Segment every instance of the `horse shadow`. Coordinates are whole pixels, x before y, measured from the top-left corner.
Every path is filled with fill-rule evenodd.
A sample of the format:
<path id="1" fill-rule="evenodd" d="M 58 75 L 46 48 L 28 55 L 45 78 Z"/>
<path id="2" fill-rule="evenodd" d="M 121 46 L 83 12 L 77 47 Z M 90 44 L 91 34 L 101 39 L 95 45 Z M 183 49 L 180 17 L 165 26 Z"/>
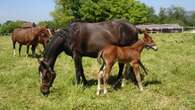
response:
<path id="1" fill-rule="evenodd" d="M 143 84 L 145 87 L 149 85 L 155 85 L 162 84 L 161 81 L 157 80 L 150 80 L 152 81 L 147 81 Z"/>
<path id="2" fill-rule="evenodd" d="M 91 80 L 87 80 L 87 84 L 84 86 L 92 87 L 90 86 L 97 85 L 98 82 L 97 79 L 89 79 Z M 110 85 L 114 85 L 115 84 L 117 80 L 117 76 L 113 75 L 115 76 L 110 76 L 108 80 L 108 84 Z M 100 82 L 103 83 L 103 81 Z"/>
<path id="3" fill-rule="evenodd" d="M 108 80 L 108 85 L 111 85 L 113 88 L 114 89 L 116 90 L 121 89 L 122 79 L 117 79 L 117 75 L 111 75 Z M 126 77 L 125 75 L 125 79 L 129 82 L 134 83 L 132 84 L 137 85 L 137 82 L 134 74 L 133 73 L 129 73 Z M 143 86 L 145 86 L 145 87 L 149 85 L 156 85 L 161 84 L 161 81 L 157 80 L 152 80 L 148 81 L 144 81 Z M 95 79 L 92 79 L 88 80 L 86 85 L 84 86 L 89 87 L 96 85 L 97 85 L 98 81 Z M 141 78 L 143 82 L 145 75 L 141 74 Z"/>
<path id="4" fill-rule="evenodd" d="M 39 58 L 43 57 L 43 55 L 37 54 L 34 55 L 30 54 L 29 53 L 28 57 L 33 58 Z"/>

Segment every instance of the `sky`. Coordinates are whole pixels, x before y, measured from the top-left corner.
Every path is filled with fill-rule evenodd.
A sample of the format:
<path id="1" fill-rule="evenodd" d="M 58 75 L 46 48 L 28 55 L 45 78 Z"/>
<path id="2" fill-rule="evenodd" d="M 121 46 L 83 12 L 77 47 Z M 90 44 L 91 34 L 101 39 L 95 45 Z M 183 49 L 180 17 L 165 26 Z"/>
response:
<path id="1" fill-rule="evenodd" d="M 169 7 L 173 5 L 175 6 L 179 6 L 183 7 L 186 11 L 195 11 L 195 0 L 138 0 L 140 1 L 146 4 L 146 5 L 151 6 L 155 9 L 156 13 L 158 13 L 160 9 L 160 7 L 164 7 L 165 8 Z"/>
<path id="2" fill-rule="evenodd" d="M 54 0 L 0 0 L 0 23 L 3 23 L 7 21 L 8 20 L 21 20 L 37 22 L 45 20 L 50 20 L 53 18 L 50 16 L 50 12 L 55 9 L 53 8 L 55 7 Z"/>
<path id="3" fill-rule="evenodd" d="M 50 12 L 54 10 L 55 5 L 54 0 L 0 0 L 0 23 L 3 23 L 7 21 L 8 20 L 23 20 L 28 21 L 37 22 L 45 20 L 52 20 L 52 17 L 50 16 Z M 187 11 L 195 10 L 195 0 L 139 0 L 149 6 L 153 6 L 157 13 L 159 12 L 160 7 L 170 7 L 171 5 L 184 7 Z"/>

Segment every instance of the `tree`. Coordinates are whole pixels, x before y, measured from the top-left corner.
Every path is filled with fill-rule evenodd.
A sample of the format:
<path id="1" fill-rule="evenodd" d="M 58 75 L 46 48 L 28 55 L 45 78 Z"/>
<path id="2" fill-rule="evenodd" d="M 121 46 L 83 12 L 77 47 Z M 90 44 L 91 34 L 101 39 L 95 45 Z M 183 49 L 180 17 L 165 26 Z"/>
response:
<path id="1" fill-rule="evenodd" d="M 160 11 L 158 17 L 159 15 L 159 23 L 162 24 L 163 24 L 167 22 L 167 17 L 166 8 L 162 8 L 161 6 Z"/>
<path id="2" fill-rule="evenodd" d="M 23 23 L 23 21 L 9 21 L 5 22 L 5 23 L 1 25 L 0 30 L 0 34 L 3 35 L 11 33 L 15 28 L 17 28 L 21 27 L 21 26 Z"/>
<path id="3" fill-rule="evenodd" d="M 89 22 L 98 22 L 107 20 L 118 19 L 125 19 L 134 24 L 139 24 L 147 22 L 148 19 L 149 9 L 146 5 L 135 0 L 122 0 L 118 1 L 114 0 L 55 0 L 56 4 L 56 6 L 55 10 L 51 13 L 54 18 L 54 19 L 58 24 L 65 25 L 69 22 L 74 19 L 76 19 L 80 21 Z"/>
<path id="4" fill-rule="evenodd" d="M 177 23 L 181 25 L 186 25 L 186 13 L 185 9 L 181 7 L 172 6 L 168 8 L 160 8 L 159 17 L 159 23 Z"/>
<path id="5" fill-rule="evenodd" d="M 148 17 L 147 23 L 154 24 L 158 24 L 159 22 L 159 16 L 155 14 L 155 11 L 153 7 L 150 7 L 149 10 L 149 14 L 148 12 L 147 19 Z"/>
<path id="6" fill-rule="evenodd" d="M 56 29 L 60 28 L 55 21 L 43 21 L 39 22 L 39 25 L 42 26 L 47 27 L 53 30 L 58 30 Z"/>

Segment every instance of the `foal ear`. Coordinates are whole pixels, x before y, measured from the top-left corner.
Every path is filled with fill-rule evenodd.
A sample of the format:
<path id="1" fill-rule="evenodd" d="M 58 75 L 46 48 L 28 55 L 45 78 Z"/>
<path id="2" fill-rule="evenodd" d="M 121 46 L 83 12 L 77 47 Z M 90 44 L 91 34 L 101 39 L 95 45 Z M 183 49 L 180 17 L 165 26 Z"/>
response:
<path id="1" fill-rule="evenodd" d="M 147 31 L 144 31 L 144 38 L 147 38 L 149 36 Z"/>

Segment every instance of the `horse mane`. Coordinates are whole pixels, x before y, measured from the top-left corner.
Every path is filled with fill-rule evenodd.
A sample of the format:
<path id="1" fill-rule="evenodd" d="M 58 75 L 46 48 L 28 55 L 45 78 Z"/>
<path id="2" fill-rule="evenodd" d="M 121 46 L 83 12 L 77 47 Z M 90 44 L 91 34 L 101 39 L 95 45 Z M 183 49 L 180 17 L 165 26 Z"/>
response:
<path id="1" fill-rule="evenodd" d="M 63 28 L 58 31 L 55 33 L 54 34 L 49 41 L 46 46 L 44 53 L 44 58 L 47 56 L 52 46 L 53 42 L 56 42 L 54 41 L 60 37 L 64 39 L 66 43 L 67 42 L 70 42 L 70 36 L 71 38 L 70 33 L 70 27 L 68 26 L 65 28 Z"/>

